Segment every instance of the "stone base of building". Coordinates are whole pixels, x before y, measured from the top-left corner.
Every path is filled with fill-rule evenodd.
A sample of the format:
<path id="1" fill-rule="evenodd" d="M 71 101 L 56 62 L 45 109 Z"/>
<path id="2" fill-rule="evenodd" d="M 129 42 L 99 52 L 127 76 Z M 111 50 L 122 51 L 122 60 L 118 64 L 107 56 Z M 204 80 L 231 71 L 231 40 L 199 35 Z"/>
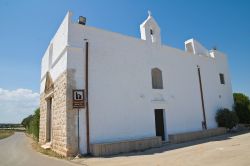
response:
<path id="1" fill-rule="evenodd" d="M 113 155 L 121 153 L 125 153 L 129 152 L 136 151 L 144 150 L 150 148 L 159 147 L 163 144 L 162 143 L 161 137 L 149 137 L 151 138 L 146 138 L 138 140 L 131 140 L 115 142 L 108 143 L 92 144 L 90 149 L 93 156 L 102 156 Z"/>
<path id="2" fill-rule="evenodd" d="M 172 143 L 179 143 L 195 140 L 203 138 L 215 136 L 225 134 L 227 132 L 226 128 L 213 128 L 215 129 L 211 129 L 200 131 L 184 133 L 169 135 L 169 142 Z"/>

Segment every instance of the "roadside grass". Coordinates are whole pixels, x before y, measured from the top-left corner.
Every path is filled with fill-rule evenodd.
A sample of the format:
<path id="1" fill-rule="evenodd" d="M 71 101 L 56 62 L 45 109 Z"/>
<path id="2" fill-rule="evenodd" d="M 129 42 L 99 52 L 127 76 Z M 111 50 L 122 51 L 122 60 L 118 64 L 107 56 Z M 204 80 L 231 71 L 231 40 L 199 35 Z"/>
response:
<path id="1" fill-rule="evenodd" d="M 59 154 L 55 152 L 50 149 L 46 149 L 42 148 L 40 144 L 36 141 L 36 139 L 30 135 L 26 133 L 27 136 L 30 137 L 32 142 L 31 141 L 32 148 L 38 152 L 51 157 L 56 157 L 56 158 L 69 160 L 74 159 L 70 157 L 66 157 Z"/>
<path id="2" fill-rule="evenodd" d="M 14 134 L 14 131 L 12 130 L 6 130 L 0 129 L 0 139 L 3 139 L 8 137 Z"/>
<path id="3" fill-rule="evenodd" d="M 49 156 L 58 158 L 63 159 L 67 159 L 67 158 L 49 149 L 44 149 L 35 141 L 33 141 L 32 144 L 33 149 L 34 149 L 39 152 L 41 153 Z"/>

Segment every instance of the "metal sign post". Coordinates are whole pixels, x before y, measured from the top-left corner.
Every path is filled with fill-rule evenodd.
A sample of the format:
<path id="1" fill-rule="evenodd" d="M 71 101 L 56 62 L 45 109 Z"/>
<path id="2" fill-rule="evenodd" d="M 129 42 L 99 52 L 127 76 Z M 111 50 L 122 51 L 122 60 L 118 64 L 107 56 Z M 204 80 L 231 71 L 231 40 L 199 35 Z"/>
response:
<path id="1" fill-rule="evenodd" d="M 77 131 L 78 129 L 78 134 L 77 132 L 78 136 L 78 140 L 77 138 L 78 142 L 78 152 L 77 156 L 80 157 L 80 143 L 79 130 L 79 108 L 77 109 L 78 115 L 78 121 L 77 122 L 78 126 L 77 124 L 78 128 Z"/>
<path id="2" fill-rule="evenodd" d="M 73 90 L 73 108 L 77 108 L 77 125 L 78 123 L 77 128 L 78 126 L 77 130 L 78 134 L 77 132 L 78 140 L 78 153 L 76 157 L 80 157 L 80 143 L 79 128 L 79 109 L 81 108 L 85 108 L 84 94 L 84 90 L 80 89 L 76 90 Z"/>

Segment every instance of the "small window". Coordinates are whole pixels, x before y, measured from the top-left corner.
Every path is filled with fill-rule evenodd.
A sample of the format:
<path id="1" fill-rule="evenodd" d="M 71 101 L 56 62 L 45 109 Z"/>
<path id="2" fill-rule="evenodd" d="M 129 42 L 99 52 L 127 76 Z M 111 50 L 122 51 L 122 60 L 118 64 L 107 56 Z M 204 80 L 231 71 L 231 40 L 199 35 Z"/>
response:
<path id="1" fill-rule="evenodd" d="M 220 79 L 220 83 L 223 84 L 225 84 L 224 74 L 220 73 L 219 75 Z"/>
<path id="2" fill-rule="evenodd" d="M 153 35 L 153 31 L 154 30 L 150 29 L 150 34 Z"/>
<path id="3" fill-rule="evenodd" d="M 190 42 L 191 43 L 187 43 L 186 46 L 186 51 L 187 51 L 194 54 L 194 51 L 192 43 Z"/>
<path id="4" fill-rule="evenodd" d="M 152 88 L 155 89 L 163 89 L 163 85 L 162 74 L 161 70 L 157 68 L 155 68 L 151 70 L 152 82 Z"/>

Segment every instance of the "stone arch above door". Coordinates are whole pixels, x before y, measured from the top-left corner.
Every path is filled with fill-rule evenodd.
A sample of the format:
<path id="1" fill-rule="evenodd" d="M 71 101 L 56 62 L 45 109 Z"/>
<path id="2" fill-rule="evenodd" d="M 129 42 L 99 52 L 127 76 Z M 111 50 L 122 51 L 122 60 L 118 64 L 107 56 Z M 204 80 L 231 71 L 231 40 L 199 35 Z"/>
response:
<path id="1" fill-rule="evenodd" d="M 51 93 L 54 89 L 54 84 L 52 78 L 49 71 L 48 73 L 47 71 L 46 75 L 45 90 L 44 89 L 45 94 Z"/>

